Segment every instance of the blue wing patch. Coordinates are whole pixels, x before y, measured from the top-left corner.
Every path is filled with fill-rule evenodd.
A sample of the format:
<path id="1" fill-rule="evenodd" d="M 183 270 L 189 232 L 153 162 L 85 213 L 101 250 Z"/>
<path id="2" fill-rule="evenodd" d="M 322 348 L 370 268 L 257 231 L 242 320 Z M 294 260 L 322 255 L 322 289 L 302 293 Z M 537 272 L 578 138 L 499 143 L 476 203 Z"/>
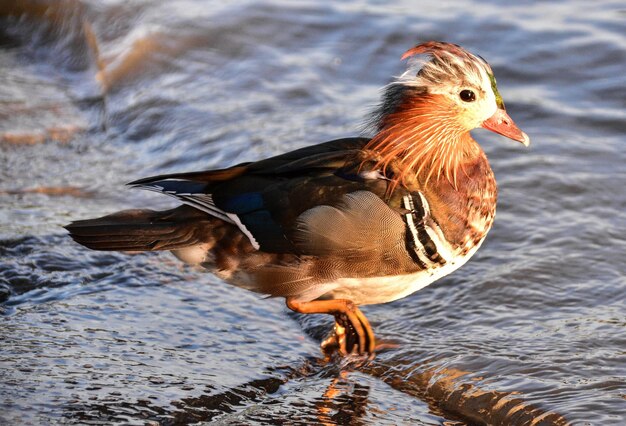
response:
<path id="1" fill-rule="evenodd" d="M 220 208 L 226 211 L 235 213 L 239 215 L 253 212 L 264 208 L 264 203 L 262 195 L 257 192 L 251 192 L 249 193 L 239 194 L 220 200 Z"/>

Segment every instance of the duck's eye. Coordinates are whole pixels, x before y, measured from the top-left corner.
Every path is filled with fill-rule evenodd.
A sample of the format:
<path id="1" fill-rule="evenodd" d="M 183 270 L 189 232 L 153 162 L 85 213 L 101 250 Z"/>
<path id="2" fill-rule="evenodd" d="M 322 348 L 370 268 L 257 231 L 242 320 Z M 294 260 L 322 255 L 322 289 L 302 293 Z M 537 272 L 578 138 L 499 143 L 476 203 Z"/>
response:
<path id="1" fill-rule="evenodd" d="M 460 98 L 465 102 L 471 102 L 475 101 L 476 97 L 474 92 L 473 91 L 468 89 L 463 89 L 459 94 Z"/>

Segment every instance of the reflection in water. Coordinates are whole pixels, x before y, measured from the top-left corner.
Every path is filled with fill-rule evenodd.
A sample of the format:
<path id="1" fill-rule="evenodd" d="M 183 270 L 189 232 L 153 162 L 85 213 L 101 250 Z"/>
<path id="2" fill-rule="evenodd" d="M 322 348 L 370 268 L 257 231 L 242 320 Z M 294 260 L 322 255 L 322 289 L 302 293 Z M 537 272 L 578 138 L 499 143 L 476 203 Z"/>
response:
<path id="1" fill-rule="evenodd" d="M 367 407 L 369 388 L 358 383 L 351 383 L 349 376 L 349 372 L 345 370 L 341 370 L 338 377 L 332 379 L 326 390 L 316 404 L 319 423 L 325 426 L 338 424 L 345 425 L 359 425 L 364 424 L 358 420 L 363 417 L 367 411 Z"/>
<path id="2" fill-rule="evenodd" d="M 356 372 L 365 373 L 382 380 L 397 390 L 427 402 L 432 412 L 440 415 L 447 419 L 456 419 L 460 424 L 565 426 L 569 424 L 565 418 L 557 413 L 541 409 L 524 401 L 523 394 L 484 390 L 461 379 L 469 373 L 451 369 L 441 368 L 419 371 L 419 367 L 402 368 L 375 361 L 355 361 L 337 360 L 329 362 L 320 358 L 307 361 L 298 368 L 286 368 L 269 372 L 271 377 L 251 381 L 223 392 L 216 392 L 208 387 L 207 392 L 197 397 L 184 398 L 171 404 L 175 409 L 170 410 L 151 404 L 149 400 L 143 400 L 133 403 L 120 401 L 111 403 L 69 404 L 65 407 L 69 419 L 87 422 L 94 421 L 113 422 L 123 420 L 127 414 L 139 415 L 148 420 L 158 421 L 162 424 L 186 424 L 220 419 L 232 424 L 245 424 L 245 420 L 254 420 L 266 424 L 285 424 L 285 418 L 277 418 L 275 412 L 259 410 L 255 412 L 248 407 L 264 405 L 272 406 L 280 396 L 281 388 L 290 382 L 312 377 L 323 377 L 328 381 L 322 392 L 316 395 L 309 395 L 310 405 L 304 400 L 293 400 L 288 424 L 311 424 L 313 418 L 316 424 L 327 425 L 363 425 L 370 424 L 369 411 L 377 410 L 369 405 L 370 387 L 352 379 Z M 379 409 L 378 413 L 383 419 L 387 413 Z"/>
<path id="3" fill-rule="evenodd" d="M 112 403 L 102 402 L 68 404 L 65 408 L 65 414 L 70 422 L 117 422 L 124 421 L 127 415 L 139 416 L 147 420 L 158 421 L 161 425 L 176 424 L 186 424 L 211 421 L 218 418 L 229 419 L 235 425 L 245 407 L 259 403 L 269 396 L 277 392 L 282 385 L 294 374 L 284 374 L 263 379 L 252 380 L 223 392 L 217 392 L 209 386 L 206 387 L 206 392 L 196 397 L 190 397 L 172 402 L 173 409 L 169 410 L 153 404 L 147 399 L 134 403 L 117 401 Z M 272 424 L 282 424 L 282 419 L 265 418 Z"/>
<path id="4" fill-rule="evenodd" d="M 470 373 L 448 368 L 431 368 L 424 371 L 415 371 L 414 366 L 404 370 L 396 365 L 392 366 L 374 363 L 364 368 L 367 372 L 381 378 L 395 388 L 424 400 L 431 404 L 433 411 L 439 411 L 451 418 L 456 418 L 472 424 L 507 425 L 568 425 L 567 419 L 557 413 L 543 410 L 524 401 L 524 395 L 519 392 L 486 391 L 473 384 L 461 379 Z"/>
<path id="5" fill-rule="evenodd" d="M 254 380 L 241 385 L 222 393 L 213 394 L 192 398 L 185 398 L 178 402 L 173 403 L 179 410 L 174 413 L 175 422 L 180 423 L 191 423 L 201 421 L 207 421 L 226 414 L 235 413 L 248 405 L 261 401 L 266 395 L 275 393 L 284 382 L 286 380 L 273 377 L 270 378 Z"/>

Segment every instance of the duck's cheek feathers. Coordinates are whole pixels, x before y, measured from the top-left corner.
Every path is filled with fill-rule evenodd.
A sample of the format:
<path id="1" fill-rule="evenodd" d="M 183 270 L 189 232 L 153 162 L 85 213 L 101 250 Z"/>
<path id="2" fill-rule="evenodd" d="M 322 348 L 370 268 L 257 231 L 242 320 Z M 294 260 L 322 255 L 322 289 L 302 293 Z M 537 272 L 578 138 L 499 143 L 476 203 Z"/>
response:
<path id="1" fill-rule="evenodd" d="M 471 130 L 481 126 L 483 122 L 491 117 L 496 113 L 497 107 L 494 102 L 488 102 L 488 100 L 475 101 L 470 105 L 459 105 L 459 109 L 458 120 L 464 128 Z"/>
<path id="2" fill-rule="evenodd" d="M 480 108 L 478 108 L 474 117 L 475 121 L 475 127 L 480 127 L 484 121 L 491 117 L 495 114 L 498 109 L 494 99 L 485 99 L 476 106 Z"/>
<path id="3" fill-rule="evenodd" d="M 472 105 L 473 109 L 475 122 L 474 121 L 475 127 L 481 126 L 483 122 L 493 116 L 496 112 L 498 108 L 495 94 L 490 90 L 482 90 L 482 96 Z"/>

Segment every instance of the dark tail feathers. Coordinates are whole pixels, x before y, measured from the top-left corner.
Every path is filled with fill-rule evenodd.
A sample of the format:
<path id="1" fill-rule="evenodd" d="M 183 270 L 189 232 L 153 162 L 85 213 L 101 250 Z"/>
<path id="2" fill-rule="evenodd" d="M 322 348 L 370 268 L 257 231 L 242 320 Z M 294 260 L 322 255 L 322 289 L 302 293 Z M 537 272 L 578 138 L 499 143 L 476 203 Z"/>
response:
<path id="1" fill-rule="evenodd" d="M 209 241 L 213 230 L 220 220 L 188 206 L 181 206 L 174 209 L 165 211 L 141 210 L 126 210 L 99 218 L 73 222 L 65 227 L 76 242 L 91 249 L 111 251 L 145 251 L 177 249 Z"/>

